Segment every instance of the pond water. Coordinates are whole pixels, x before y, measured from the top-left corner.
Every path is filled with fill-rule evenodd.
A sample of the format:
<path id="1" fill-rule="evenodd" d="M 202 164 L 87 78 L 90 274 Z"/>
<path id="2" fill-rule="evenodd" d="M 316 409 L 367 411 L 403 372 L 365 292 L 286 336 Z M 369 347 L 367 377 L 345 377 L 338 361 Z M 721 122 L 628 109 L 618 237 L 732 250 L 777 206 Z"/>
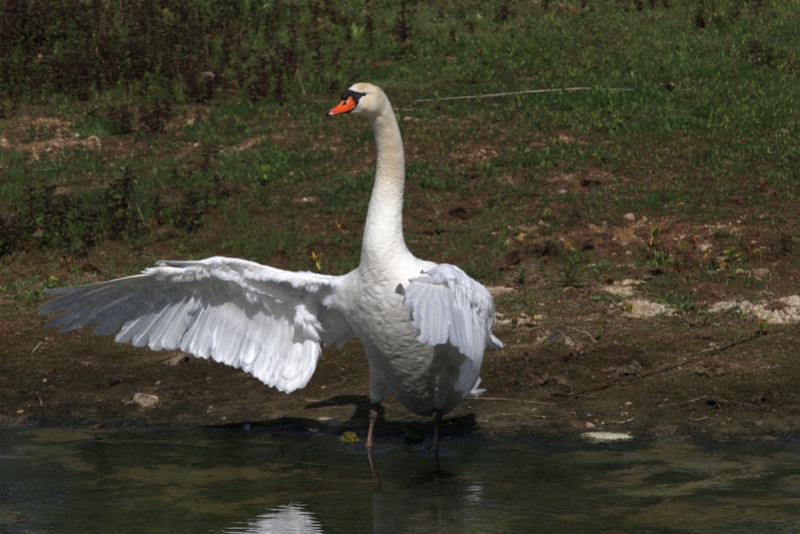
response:
<path id="1" fill-rule="evenodd" d="M 347 445 L 334 435 L 244 428 L 199 428 L 187 430 L 100 430 L 48 428 L 0 431 L 0 533 L 137 532 L 286 533 L 299 532 L 415 532 L 795 532 L 800 531 L 800 441 L 773 441 L 721 444 L 661 442 L 593 445 L 498 441 L 472 437 L 445 440 L 438 467 L 430 450 L 405 444 L 400 440 L 381 441 L 374 457 L 380 480 L 374 482 L 362 444 Z"/>

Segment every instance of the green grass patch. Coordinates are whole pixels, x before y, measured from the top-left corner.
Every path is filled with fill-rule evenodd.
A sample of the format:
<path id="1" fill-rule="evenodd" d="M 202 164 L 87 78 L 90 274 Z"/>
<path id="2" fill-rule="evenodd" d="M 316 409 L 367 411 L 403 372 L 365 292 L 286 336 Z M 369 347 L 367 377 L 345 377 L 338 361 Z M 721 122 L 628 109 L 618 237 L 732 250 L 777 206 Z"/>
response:
<path id="1" fill-rule="evenodd" d="M 476 2 L 440 3 L 367 1 L 333 4 L 308 0 L 300 2 L 179 3 L 63 2 L 37 12 L 34 25 L 10 4 L 0 7 L 0 28 L 9 46 L 0 59 L 2 142 L 0 146 L 0 254 L 41 248 L 85 256 L 108 239 L 139 247 L 167 242 L 171 250 L 193 255 L 224 253 L 272 262 L 290 268 L 341 272 L 355 265 L 373 171 L 372 134 L 364 121 L 324 116 L 343 90 L 358 79 L 383 85 L 396 107 L 408 152 L 407 224 L 409 246 L 420 255 L 461 264 L 481 279 L 526 283 L 534 277 L 533 262 L 542 260 L 556 285 L 577 285 L 601 276 L 600 270 L 618 273 L 629 265 L 646 270 L 745 268 L 795 256 L 792 204 L 800 197 L 797 109 L 800 67 L 800 6 L 795 2 L 656 2 L 639 9 L 637 2 Z M 718 222 L 764 227 L 764 238 L 736 229 L 728 236 L 705 234 Z M 646 235 L 607 237 L 623 228 L 625 214 L 634 213 Z M 427 102 L 419 99 L 517 92 L 536 88 L 550 92 Z M 694 233 L 714 245 L 707 256 L 673 243 L 693 243 Z M 647 226 L 664 225 L 669 234 L 655 247 L 647 246 Z M 630 237 L 630 253 L 609 251 Z M 531 245 L 537 239 L 552 239 L 554 247 Z"/>

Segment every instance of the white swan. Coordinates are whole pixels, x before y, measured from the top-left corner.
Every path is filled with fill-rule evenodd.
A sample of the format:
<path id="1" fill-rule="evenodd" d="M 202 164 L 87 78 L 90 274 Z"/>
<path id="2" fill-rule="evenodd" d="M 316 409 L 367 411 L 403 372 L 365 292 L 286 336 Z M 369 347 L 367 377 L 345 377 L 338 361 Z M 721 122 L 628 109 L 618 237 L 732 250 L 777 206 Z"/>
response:
<path id="1" fill-rule="evenodd" d="M 50 290 L 61 296 L 43 305 L 38 312 L 43 315 L 60 313 L 45 325 L 67 331 L 95 324 L 95 334 L 110 334 L 119 330 L 115 341 L 155 350 L 174 349 L 243 369 L 266 384 L 288 393 L 308 384 L 322 351 L 321 344 L 342 346 L 354 333 L 362 342 L 369 362 L 371 411 L 366 447 L 371 450 L 378 405 L 387 394 L 394 394 L 405 408 L 417 414 L 434 417 L 434 449 L 438 448 L 439 420 L 468 396 L 478 392 L 479 374 L 485 347 L 501 348 L 502 344 L 491 332 L 494 321 L 494 302 L 488 291 L 457 267 L 417 259 L 407 250 L 402 231 L 402 210 L 405 175 L 404 154 L 400 132 L 391 104 L 381 88 L 361 82 L 349 88 L 328 115 L 350 113 L 367 117 L 374 131 L 377 150 L 376 174 L 364 231 L 360 264 L 356 269 L 342 276 L 286 271 L 239 259 L 213 257 L 198 261 L 161 261 L 137 275 L 93 284 Z"/>

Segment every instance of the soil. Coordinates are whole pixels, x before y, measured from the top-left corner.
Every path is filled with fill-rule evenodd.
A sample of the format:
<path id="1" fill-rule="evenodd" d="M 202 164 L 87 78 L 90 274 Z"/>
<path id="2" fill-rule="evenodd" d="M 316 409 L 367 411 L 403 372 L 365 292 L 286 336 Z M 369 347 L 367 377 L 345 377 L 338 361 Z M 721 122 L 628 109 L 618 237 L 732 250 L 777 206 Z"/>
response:
<path id="1" fill-rule="evenodd" d="M 737 228 L 734 220 L 726 223 L 726 235 L 742 235 L 758 253 L 757 265 L 726 266 L 720 258 L 717 277 L 704 276 L 710 251 L 724 249 L 715 239 L 722 234 L 704 224 L 673 220 L 648 221 L 635 213 L 602 228 L 578 219 L 563 222 L 557 239 L 534 228 L 519 228 L 517 249 L 496 263 L 501 275 L 494 289 L 498 312 L 497 334 L 506 348 L 486 353 L 481 386 L 487 390 L 480 398 L 467 400 L 445 418 L 445 432 L 521 438 L 571 440 L 589 431 L 625 432 L 638 439 L 663 438 L 722 440 L 789 436 L 800 433 L 800 365 L 796 354 L 800 333 L 796 325 L 799 300 L 794 295 L 798 274 L 792 250 L 763 223 L 752 217 L 747 228 Z M 113 338 L 93 336 L 88 329 L 63 335 L 43 328 L 44 319 L 35 315 L 35 303 L 20 304 L 14 296 L 0 291 L 0 339 L 0 426 L 57 425 L 100 427 L 167 425 L 282 425 L 340 434 L 352 429 L 363 438 L 368 421 L 368 369 L 361 345 L 354 339 L 341 350 L 327 349 L 309 386 L 289 396 L 269 388 L 239 370 L 174 352 L 156 352 L 113 343 Z M 0 287 L 13 287 L 16 280 L 54 275 L 66 280 L 76 270 L 98 272 L 103 279 L 121 275 L 114 258 L 123 256 L 145 268 L 155 259 L 170 256 L 169 240 L 134 249 L 118 242 L 100 243 L 87 257 L 69 265 L 54 252 L 19 251 L 0 273 Z M 595 265 L 606 261 L 608 273 L 626 273 L 564 282 L 556 266 L 560 242 L 591 250 Z M 404 435 L 410 439 L 430 438 L 430 421 L 407 413 L 395 400 L 388 399 L 377 436 Z M 659 243 L 677 262 L 664 266 L 630 266 L 630 250 L 646 248 L 654 223 L 660 228 Z M 679 287 L 693 296 L 691 307 L 655 302 Z M 481 199 L 461 198 L 449 210 L 450 216 L 463 217 L 464 207 L 480 205 Z M 406 213 L 407 227 L 427 214 L 416 212 L 412 191 Z M 586 187 L 566 175 L 552 181 L 559 187 Z"/>
<path id="2" fill-rule="evenodd" d="M 800 402 L 797 385 L 800 372 L 795 350 L 800 338 L 796 326 L 767 326 L 734 310 L 712 314 L 681 314 L 633 317 L 618 302 L 592 298 L 592 290 L 580 287 L 547 300 L 540 292 L 537 318 L 501 319 L 496 331 L 506 348 L 487 353 L 482 374 L 483 396 L 466 401 L 445 418 L 448 431 L 521 438 L 574 439 L 586 431 L 625 432 L 637 438 L 691 438 L 717 440 L 788 436 L 800 432 Z M 368 370 L 360 343 L 351 340 L 342 351 L 327 349 L 309 386 L 289 396 L 267 387 L 239 370 L 174 352 L 158 352 L 115 344 L 111 338 L 94 336 L 88 330 L 64 334 L 42 329 L 43 319 L 26 313 L 2 326 L 3 357 L 0 361 L 0 426 L 33 425 L 80 425 L 102 427 L 165 425 L 289 425 L 341 434 L 349 429 L 363 435 L 368 420 Z M 430 431 L 428 420 L 408 414 L 395 400 L 387 400 L 378 435 L 411 434 Z"/>

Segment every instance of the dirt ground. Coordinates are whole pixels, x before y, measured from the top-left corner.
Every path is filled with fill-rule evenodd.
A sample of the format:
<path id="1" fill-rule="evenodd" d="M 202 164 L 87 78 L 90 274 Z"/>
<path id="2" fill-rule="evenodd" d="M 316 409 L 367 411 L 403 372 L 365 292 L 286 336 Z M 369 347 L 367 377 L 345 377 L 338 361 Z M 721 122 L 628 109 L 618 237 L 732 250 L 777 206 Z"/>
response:
<path id="1" fill-rule="evenodd" d="M 800 407 L 797 386 L 800 370 L 795 350 L 800 338 L 796 325 L 767 326 L 736 311 L 707 314 L 683 314 L 634 317 L 630 306 L 591 297 L 592 290 L 579 290 L 539 294 L 539 317 L 511 321 L 501 316 L 497 334 L 505 343 L 505 349 L 487 353 L 482 376 L 486 392 L 480 398 L 466 401 L 445 418 L 447 431 L 519 438 L 572 440 L 589 431 L 624 432 L 638 439 L 687 438 L 718 440 L 788 436 L 800 432 Z M 30 314 L 2 325 L 3 356 L 0 360 L 0 427 L 35 425 L 72 425 L 106 427 L 162 425 L 285 425 L 339 434 L 351 430 L 364 437 L 369 406 L 367 365 L 360 344 L 353 340 L 341 351 L 328 349 L 308 387 L 289 395 L 270 389 L 239 370 L 174 352 L 157 352 L 115 344 L 111 338 L 94 336 L 88 330 L 64 334 L 42 329 L 43 319 Z M 395 400 L 388 400 L 378 435 L 404 435 L 409 439 L 430 438 L 430 421 L 408 414 Z M 506 293 L 498 297 L 500 314 Z"/>

